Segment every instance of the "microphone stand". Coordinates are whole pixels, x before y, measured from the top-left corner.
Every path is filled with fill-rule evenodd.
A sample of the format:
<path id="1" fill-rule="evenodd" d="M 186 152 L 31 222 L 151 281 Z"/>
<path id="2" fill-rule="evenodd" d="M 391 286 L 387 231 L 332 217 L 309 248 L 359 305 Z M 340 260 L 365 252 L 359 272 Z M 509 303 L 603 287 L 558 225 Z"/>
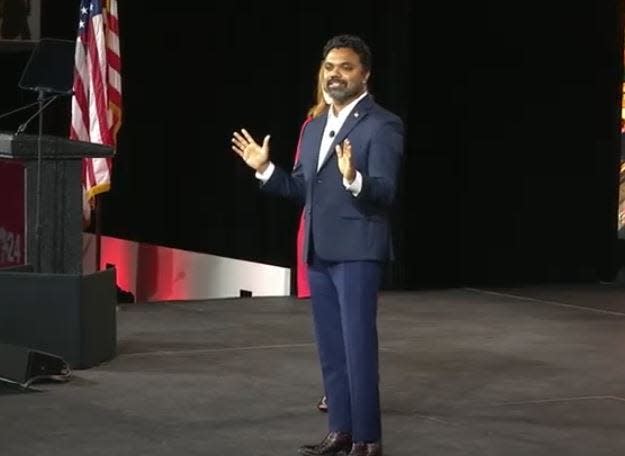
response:
<path id="1" fill-rule="evenodd" d="M 22 111 L 30 108 L 36 105 L 42 106 L 40 100 L 38 100 L 33 102 L 26 105 L 22 106 L 0 115 L 0 119 L 7 117 L 11 115 Z M 44 99 L 44 101 L 48 101 L 49 99 L 54 97 L 51 97 Z"/>
<path id="2" fill-rule="evenodd" d="M 34 231 L 36 262 L 33 266 L 36 272 L 41 272 L 41 227 L 40 212 L 41 190 L 41 181 L 43 128 L 43 111 L 60 96 L 58 94 L 48 97 L 45 96 L 46 92 L 43 88 L 38 88 L 38 98 L 36 104 L 38 104 L 38 108 L 36 112 L 18 127 L 15 134 L 16 136 L 22 133 L 33 119 L 38 116 L 37 150 L 36 173 L 35 214 L 35 227 Z M 30 104 L 29 107 L 34 104 Z"/>
<path id="3" fill-rule="evenodd" d="M 59 95 L 54 95 L 50 97 L 46 98 L 42 95 L 46 92 L 42 89 L 38 89 L 39 94 L 37 101 L 27 106 L 29 107 L 35 104 L 39 104 L 39 107 L 35 113 L 24 122 L 20 124 L 15 133 L 15 135 L 21 134 L 26 128 L 33 119 L 42 113 L 44 109 L 54 101 Z M 20 109 L 10 112 L 12 113 L 26 108 L 26 106 Z M 39 126 L 41 134 L 42 125 Z M 39 120 L 42 120 L 41 115 Z"/>
<path id="4" fill-rule="evenodd" d="M 36 271 L 41 272 L 41 251 L 40 244 L 41 235 L 40 212 L 41 186 L 42 148 L 43 120 L 43 109 L 45 109 L 44 101 L 44 92 L 42 89 L 38 89 L 38 100 L 39 104 L 38 115 L 39 113 L 38 124 L 37 151 L 37 168 L 36 187 L 35 220 L 35 232 L 37 259 Z M 51 103 L 57 97 L 53 97 L 47 104 Z"/>

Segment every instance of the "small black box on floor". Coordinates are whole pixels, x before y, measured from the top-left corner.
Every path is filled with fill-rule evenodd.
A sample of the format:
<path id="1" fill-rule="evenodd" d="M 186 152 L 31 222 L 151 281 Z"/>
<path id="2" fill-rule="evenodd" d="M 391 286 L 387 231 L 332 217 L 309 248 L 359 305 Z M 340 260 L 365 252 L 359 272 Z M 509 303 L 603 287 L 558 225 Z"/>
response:
<path id="1" fill-rule="evenodd" d="M 88 368 L 113 358 L 116 352 L 116 290 L 114 269 L 109 269 L 86 275 L 38 273 L 28 272 L 0 271 L 0 343 L 22 346 L 56 355 L 63 358 L 73 368 Z"/>
<path id="2" fill-rule="evenodd" d="M 70 373 L 70 369 L 67 363 L 61 358 L 52 354 L 17 346 L 4 344 L 0 344 L 0 379 L 26 387 L 36 380 L 67 377 Z"/>

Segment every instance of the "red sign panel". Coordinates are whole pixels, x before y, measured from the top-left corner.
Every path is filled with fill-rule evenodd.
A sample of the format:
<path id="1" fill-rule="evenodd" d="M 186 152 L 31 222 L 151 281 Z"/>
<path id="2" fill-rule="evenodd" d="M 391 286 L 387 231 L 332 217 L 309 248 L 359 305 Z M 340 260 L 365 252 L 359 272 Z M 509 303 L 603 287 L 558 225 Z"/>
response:
<path id="1" fill-rule="evenodd" d="M 16 162 L 0 160 L 0 206 L 0 267 L 23 265 L 25 261 L 25 194 L 24 178 L 25 172 L 24 165 Z"/>

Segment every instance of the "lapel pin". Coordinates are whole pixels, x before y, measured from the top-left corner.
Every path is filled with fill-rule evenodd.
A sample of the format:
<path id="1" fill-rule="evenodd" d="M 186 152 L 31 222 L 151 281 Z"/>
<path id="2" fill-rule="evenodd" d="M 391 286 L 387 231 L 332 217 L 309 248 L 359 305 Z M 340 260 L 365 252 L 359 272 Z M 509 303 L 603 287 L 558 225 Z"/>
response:
<path id="1" fill-rule="evenodd" d="M 358 118 L 359 117 L 359 113 L 357 112 L 355 112 L 354 115 L 355 118 Z"/>

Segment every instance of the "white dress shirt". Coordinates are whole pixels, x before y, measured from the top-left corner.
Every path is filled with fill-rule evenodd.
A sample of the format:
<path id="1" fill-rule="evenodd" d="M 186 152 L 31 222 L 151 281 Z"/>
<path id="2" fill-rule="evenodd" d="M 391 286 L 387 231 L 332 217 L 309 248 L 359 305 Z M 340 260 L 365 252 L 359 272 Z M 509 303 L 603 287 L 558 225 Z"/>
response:
<path id="1" fill-rule="evenodd" d="M 336 136 L 358 102 L 369 93 L 366 91 L 357 98 L 341 109 L 338 114 L 335 114 L 333 106 L 328 110 L 327 119 L 323 134 L 318 156 L 317 170 L 319 170 L 326 157 L 330 152 L 330 147 Z M 354 196 L 358 195 L 362 188 L 362 176 L 359 171 L 356 171 L 356 176 L 353 182 L 350 184 L 343 178 L 343 184 L 348 191 L 351 191 Z M 275 166 L 271 161 L 266 170 L 262 173 L 256 173 L 255 176 L 263 182 L 266 182 L 274 172 Z"/>

